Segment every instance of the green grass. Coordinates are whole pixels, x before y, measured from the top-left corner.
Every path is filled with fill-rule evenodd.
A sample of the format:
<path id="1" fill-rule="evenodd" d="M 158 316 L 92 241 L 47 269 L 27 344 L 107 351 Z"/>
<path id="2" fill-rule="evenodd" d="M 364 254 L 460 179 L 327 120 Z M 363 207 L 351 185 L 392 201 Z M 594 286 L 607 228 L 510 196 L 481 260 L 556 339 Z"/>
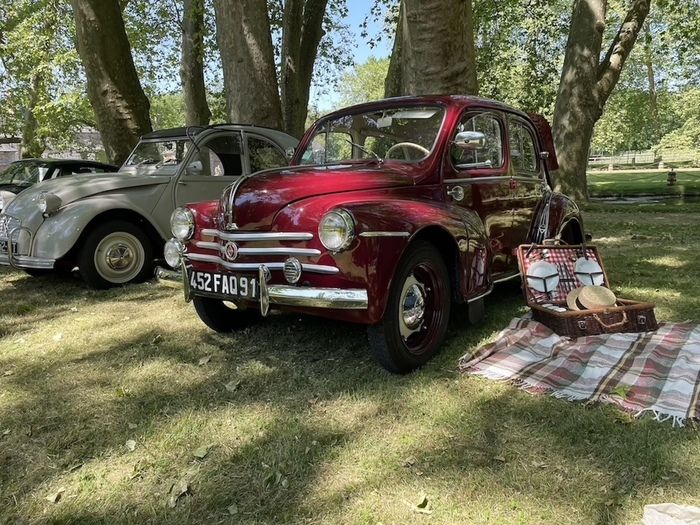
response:
<path id="1" fill-rule="evenodd" d="M 677 171 L 677 185 L 668 186 L 667 179 L 668 170 L 659 171 L 589 172 L 587 176 L 589 193 L 593 197 L 626 197 L 643 195 L 650 196 L 673 196 L 677 197 L 700 196 L 700 170 L 682 169 Z"/>
<path id="2" fill-rule="evenodd" d="M 423 370 L 406 377 L 389 376 L 368 357 L 363 327 L 290 314 L 272 315 L 265 323 L 235 335 L 217 335 L 206 329 L 178 293 L 147 284 L 104 292 L 87 291 L 77 279 L 36 279 L 4 269 L 0 273 L 0 523 L 119 523 L 368 524 L 542 523 L 547 524 L 640 523 L 644 504 L 667 502 L 700 505 L 700 437 L 694 428 L 677 429 L 646 419 L 637 421 L 611 407 L 587 406 L 525 393 L 509 385 L 457 374 L 456 365 L 460 356 L 495 336 L 511 318 L 526 312 L 517 286 L 501 287 L 487 302 L 487 322 L 470 327 L 463 309 L 456 312 L 443 352 Z M 601 251 L 612 282 L 624 297 L 656 300 L 659 320 L 700 319 L 700 204 L 669 207 L 586 207 L 586 223 Z M 171 484 L 185 480 L 190 490 L 172 509 L 168 504 Z M 433 514 L 424 516 L 411 508 L 426 493 Z M 204 459 L 194 458 L 197 448 L 212 445 Z M 45 499 L 65 489 L 57 503 Z M 132 452 L 125 445 L 128 439 L 136 442 Z"/>

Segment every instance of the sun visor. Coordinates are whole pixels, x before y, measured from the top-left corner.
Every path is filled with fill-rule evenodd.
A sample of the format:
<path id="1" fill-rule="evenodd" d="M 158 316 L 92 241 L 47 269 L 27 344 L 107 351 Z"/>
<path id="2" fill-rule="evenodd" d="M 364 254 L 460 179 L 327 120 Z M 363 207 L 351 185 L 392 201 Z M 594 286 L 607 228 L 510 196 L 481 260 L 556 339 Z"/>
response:
<path id="1" fill-rule="evenodd" d="M 551 127 L 546 118 L 539 114 L 533 113 L 528 113 L 529 116 L 536 128 L 541 138 L 544 149 L 549 155 L 546 161 L 547 168 L 550 172 L 557 170 L 559 166 L 555 149 L 554 144 Z"/>

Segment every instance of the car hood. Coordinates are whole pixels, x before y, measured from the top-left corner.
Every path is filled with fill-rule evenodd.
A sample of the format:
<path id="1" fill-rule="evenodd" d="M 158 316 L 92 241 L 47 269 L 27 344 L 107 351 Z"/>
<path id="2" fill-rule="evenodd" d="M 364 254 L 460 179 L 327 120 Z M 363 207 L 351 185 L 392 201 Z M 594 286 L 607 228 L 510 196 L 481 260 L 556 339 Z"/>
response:
<path id="1" fill-rule="evenodd" d="M 171 180 L 171 176 L 163 175 L 150 175 L 146 176 L 118 173 L 102 174 L 78 175 L 41 182 L 22 192 L 8 205 L 6 212 L 20 217 L 26 207 L 36 207 L 36 200 L 40 193 L 48 192 L 57 195 L 61 200 L 61 205 L 64 206 L 80 199 L 107 192 L 129 188 L 165 184 Z"/>
<path id="2" fill-rule="evenodd" d="M 278 211 L 290 204 L 302 199 L 324 194 L 412 186 L 417 182 L 417 171 L 414 165 L 397 163 L 391 166 L 381 165 L 374 162 L 360 165 L 356 163 L 332 166 L 299 166 L 272 171 L 261 172 L 244 180 L 236 190 L 234 210 L 235 223 L 242 229 L 255 229 L 269 227 Z M 228 193 L 228 189 L 224 194 L 221 205 L 225 209 Z"/>

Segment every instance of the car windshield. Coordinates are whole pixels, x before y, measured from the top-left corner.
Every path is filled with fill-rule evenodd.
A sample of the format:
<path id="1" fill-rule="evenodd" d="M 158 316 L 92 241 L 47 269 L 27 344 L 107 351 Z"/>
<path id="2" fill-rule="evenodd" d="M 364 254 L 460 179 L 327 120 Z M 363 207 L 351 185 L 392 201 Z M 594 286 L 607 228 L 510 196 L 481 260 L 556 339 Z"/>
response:
<path id="1" fill-rule="evenodd" d="M 42 181 L 47 175 L 50 172 L 51 168 L 43 164 L 35 162 L 14 162 L 4 172 L 0 173 L 0 184 L 11 184 L 21 186 L 29 186 Z"/>
<path id="2" fill-rule="evenodd" d="M 154 166 L 158 167 L 166 165 L 173 166 L 180 164 L 187 154 L 192 144 L 191 140 L 184 138 L 179 138 L 175 139 L 151 140 L 139 142 L 124 165 L 124 167 Z"/>
<path id="3" fill-rule="evenodd" d="M 406 162 L 415 162 L 425 159 L 432 150 L 443 121 L 444 111 L 441 107 L 423 106 L 388 109 L 347 115 L 322 122 L 302 156 L 301 164 L 327 164 L 353 160 L 373 159 L 380 160 L 396 160 Z"/>

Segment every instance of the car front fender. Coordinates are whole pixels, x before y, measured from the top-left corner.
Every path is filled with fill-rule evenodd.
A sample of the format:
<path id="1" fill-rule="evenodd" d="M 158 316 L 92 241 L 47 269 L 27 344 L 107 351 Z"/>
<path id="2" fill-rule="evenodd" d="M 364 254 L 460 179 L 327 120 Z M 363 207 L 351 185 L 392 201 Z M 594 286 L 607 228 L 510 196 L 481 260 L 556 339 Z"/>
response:
<path id="1" fill-rule="evenodd" d="M 67 254 L 76 244 L 87 229 L 105 213 L 115 211 L 123 211 L 146 220 L 161 237 L 165 238 L 166 232 L 150 219 L 150 211 L 138 205 L 130 205 L 126 208 L 123 195 L 111 195 L 107 194 L 77 201 L 64 207 L 56 214 L 45 219 L 34 235 L 32 252 L 32 256 L 49 259 L 59 259 Z"/>

